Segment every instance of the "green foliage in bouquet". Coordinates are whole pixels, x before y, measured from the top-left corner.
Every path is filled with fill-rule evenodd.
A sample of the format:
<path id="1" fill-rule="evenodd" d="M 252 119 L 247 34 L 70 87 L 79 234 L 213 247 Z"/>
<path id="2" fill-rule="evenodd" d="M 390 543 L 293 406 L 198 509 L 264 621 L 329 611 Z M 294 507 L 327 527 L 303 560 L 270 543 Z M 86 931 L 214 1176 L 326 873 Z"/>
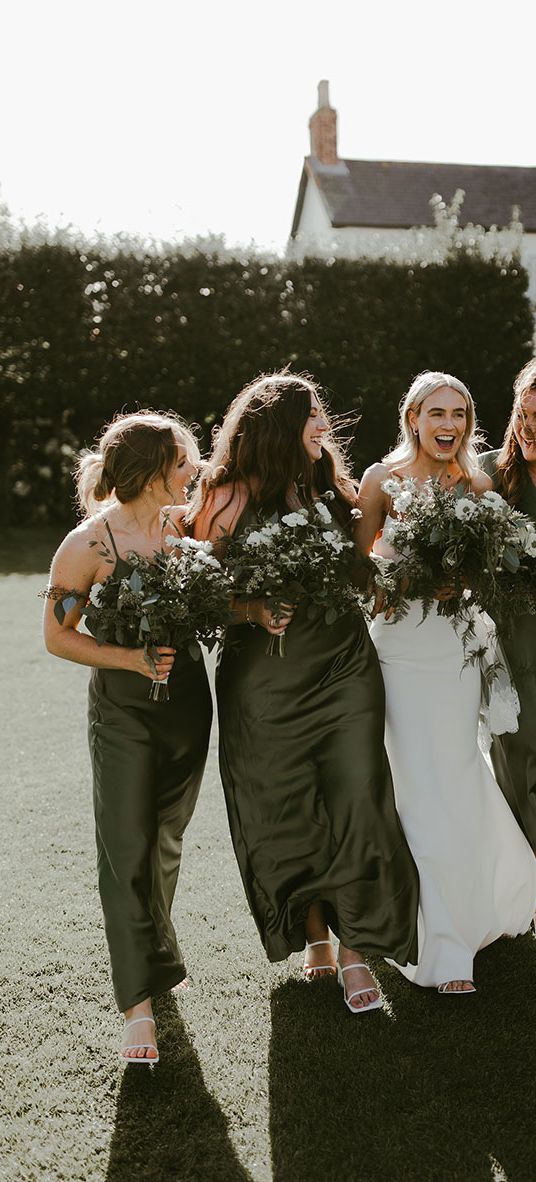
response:
<path id="1" fill-rule="evenodd" d="M 211 543 L 169 536 L 166 540 L 172 552 L 157 551 L 151 559 L 134 552 L 127 554 L 132 571 L 120 578 L 118 572 L 93 587 L 83 613 L 87 627 L 99 644 L 108 642 L 135 647 L 143 646 L 149 654 L 151 646 L 168 645 L 177 648 L 188 648 L 193 659 L 200 659 L 199 641 L 211 649 L 223 633 L 229 613 L 230 584 L 217 558 L 213 555 Z"/>
<path id="2" fill-rule="evenodd" d="M 239 535 L 229 538 L 226 559 L 235 594 L 239 599 L 262 598 L 273 601 L 273 615 L 277 620 L 279 604 L 297 604 L 305 600 L 307 614 L 311 619 L 321 614 L 325 624 L 330 625 L 340 616 L 350 611 L 361 612 L 360 595 L 351 581 L 356 564 L 354 543 L 340 531 L 324 501 L 333 498 L 333 493 L 326 493 L 323 500 L 318 500 L 312 505 L 279 517 L 275 515 L 265 523 L 250 527 Z M 268 647 L 272 653 L 275 647 L 271 643 Z M 279 645 L 280 656 L 284 646 Z"/>
<path id="3" fill-rule="evenodd" d="M 94 584 L 87 599 L 76 591 L 53 587 L 42 593 L 44 597 L 56 599 L 54 611 L 60 624 L 77 604 L 83 603 L 81 614 L 87 628 L 99 645 L 107 643 L 133 648 L 144 647 L 148 664 L 157 677 L 151 649 L 159 645 L 188 650 L 194 661 L 201 657 L 200 642 L 210 649 L 221 639 L 229 617 L 231 585 L 209 542 L 171 536 L 165 538 L 171 552 L 158 551 L 150 559 L 134 551 L 129 552 L 127 559 L 116 564 L 113 573 L 101 583 Z M 162 683 L 154 682 L 151 693 L 155 700 L 166 700 L 167 695 Z M 103 557 L 109 552 L 103 544 Z"/>
<path id="4" fill-rule="evenodd" d="M 507 504 L 499 494 L 489 491 L 479 496 L 463 490 L 461 485 L 452 490 L 442 488 L 437 480 L 428 480 L 422 486 L 409 477 L 403 480 L 391 477 L 381 486 L 392 498 L 394 512 L 401 515 L 384 529 L 383 539 L 397 551 L 397 560 L 373 555 L 377 570 L 376 584 L 385 592 L 385 607 L 392 608 L 395 621 L 406 616 L 410 600 L 421 599 L 424 618 L 436 601 L 439 613 L 461 621 L 467 619 L 468 609 L 473 604 L 492 617 L 500 632 L 507 633 L 515 615 L 536 612 L 536 529 L 530 519 Z M 435 595 L 442 590 L 452 591 L 451 597 L 437 602 Z"/>

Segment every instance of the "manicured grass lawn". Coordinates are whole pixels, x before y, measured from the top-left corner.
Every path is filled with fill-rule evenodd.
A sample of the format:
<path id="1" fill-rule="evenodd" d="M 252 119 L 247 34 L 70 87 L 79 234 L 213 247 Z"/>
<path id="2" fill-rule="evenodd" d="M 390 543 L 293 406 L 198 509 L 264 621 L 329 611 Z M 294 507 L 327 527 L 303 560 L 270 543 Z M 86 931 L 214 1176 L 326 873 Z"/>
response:
<path id="1" fill-rule="evenodd" d="M 215 738 L 196 816 L 188 832 L 175 917 L 190 969 L 192 989 L 177 999 L 169 994 L 157 1003 L 161 1064 L 153 1071 L 120 1069 L 116 1058 L 121 1024 L 115 1011 L 95 881 L 89 766 L 85 732 L 86 670 L 48 657 L 41 645 L 39 591 L 44 573 L 0 577 L 2 680 L 2 818 L 0 917 L 2 934 L 2 1004 L 4 1063 L 0 1115 L 0 1177 L 3 1182 L 213 1182 L 241 1180 L 292 1182 L 531 1182 L 536 1178 L 534 1003 L 536 999 L 536 949 L 532 937 L 501 941 L 476 959 L 476 997 L 443 997 L 413 987 L 382 963 L 375 965 L 389 1003 L 388 1010 L 352 1018 L 333 980 L 311 988 L 299 981 L 300 957 L 276 968 L 267 964 L 244 901 L 230 843 L 217 770 Z M 52 539 L 22 533 L 11 540 L 12 569 L 45 571 Z"/>

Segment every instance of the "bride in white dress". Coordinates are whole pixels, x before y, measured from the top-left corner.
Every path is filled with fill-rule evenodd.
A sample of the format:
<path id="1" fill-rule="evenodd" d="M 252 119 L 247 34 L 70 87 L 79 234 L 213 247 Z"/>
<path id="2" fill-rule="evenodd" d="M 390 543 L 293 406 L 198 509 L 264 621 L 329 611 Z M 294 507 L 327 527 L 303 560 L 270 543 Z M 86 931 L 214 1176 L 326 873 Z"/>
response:
<path id="1" fill-rule="evenodd" d="M 536 905 L 536 858 L 508 806 L 477 741 L 480 700 L 480 671 L 477 664 L 464 667 L 463 645 L 451 621 L 433 609 L 423 623 L 421 602 L 415 601 L 404 619 L 395 623 L 378 613 L 370 631 L 378 652 L 386 687 L 386 745 L 393 775 L 398 812 L 421 878 L 418 964 L 396 967 L 410 980 L 422 986 L 435 986 L 443 993 L 474 993 L 473 962 L 475 953 L 504 934 L 515 936 L 528 930 Z M 388 478 L 410 476 L 422 483 L 434 476 L 446 487 L 454 487 L 460 482 L 477 494 L 491 488 L 491 481 L 478 469 L 475 448 L 475 415 L 472 397 L 463 383 L 447 373 L 425 372 L 414 380 L 401 407 L 401 433 L 395 450 L 364 473 L 360 488 L 359 542 L 364 552 L 395 556 L 382 534 L 393 508 L 391 499 L 382 486 Z"/>

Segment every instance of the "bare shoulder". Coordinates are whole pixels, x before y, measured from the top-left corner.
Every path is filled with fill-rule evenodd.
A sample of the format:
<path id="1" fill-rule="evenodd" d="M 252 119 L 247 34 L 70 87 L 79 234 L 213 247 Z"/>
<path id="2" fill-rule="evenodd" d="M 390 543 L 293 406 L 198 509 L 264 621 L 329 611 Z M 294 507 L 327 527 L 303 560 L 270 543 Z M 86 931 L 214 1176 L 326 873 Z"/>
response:
<path id="1" fill-rule="evenodd" d="M 197 538 L 209 538 L 213 540 L 232 532 L 238 520 L 250 497 L 249 488 L 241 482 L 220 485 L 210 490 L 207 495 L 195 522 L 195 534 Z"/>
<path id="2" fill-rule="evenodd" d="M 384 462 L 376 462 L 366 469 L 361 479 L 359 489 L 359 495 L 385 497 L 382 487 L 383 482 L 391 476 L 391 470 Z"/>
<path id="3" fill-rule="evenodd" d="M 73 587 L 79 584 L 81 589 L 91 583 L 93 576 L 99 565 L 99 556 L 97 552 L 102 538 L 101 524 L 98 518 L 93 517 L 85 520 L 67 534 L 53 557 L 51 569 L 51 581 L 59 585 L 67 586 L 70 581 Z"/>
<path id="4" fill-rule="evenodd" d="M 493 482 L 490 476 L 482 470 L 478 470 L 473 476 L 471 482 L 471 488 L 474 493 L 478 495 L 493 489 Z"/>

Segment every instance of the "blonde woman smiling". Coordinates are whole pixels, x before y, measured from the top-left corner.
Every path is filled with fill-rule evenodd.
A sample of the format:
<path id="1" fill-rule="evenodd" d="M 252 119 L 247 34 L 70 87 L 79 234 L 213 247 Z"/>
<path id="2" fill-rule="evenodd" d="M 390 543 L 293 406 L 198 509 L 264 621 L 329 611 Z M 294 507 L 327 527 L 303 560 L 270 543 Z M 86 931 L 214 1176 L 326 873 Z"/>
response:
<path id="1" fill-rule="evenodd" d="M 423 622 L 421 602 L 414 602 L 405 618 L 395 623 L 378 613 L 370 632 L 377 649 L 386 687 L 386 745 L 392 769 L 398 811 L 420 875 L 419 962 L 408 966 L 396 965 L 409 980 L 423 986 L 436 986 L 441 993 L 461 995 L 474 992 L 473 961 L 476 952 L 504 934 L 516 935 L 529 929 L 536 900 L 536 860 L 478 746 L 477 737 L 481 687 L 479 666 L 465 664 L 463 644 L 450 620 L 433 609 Z M 392 452 L 365 472 L 360 489 L 358 535 L 363 550 L 395 558 L 384 532 L 395 514 L 388 490 L 398 478 L 411 477 L 421 484 L 434 477 L 447 489 L 460 485 L 478 495 L 491 487 L 491 479 L 478 468 L 474 403 L 465 384 L 450 374 L 426 371 L 414 380 L 401 406 L 399 442 Z M 449 592 L 438 588 L 438 597 Z"/>

